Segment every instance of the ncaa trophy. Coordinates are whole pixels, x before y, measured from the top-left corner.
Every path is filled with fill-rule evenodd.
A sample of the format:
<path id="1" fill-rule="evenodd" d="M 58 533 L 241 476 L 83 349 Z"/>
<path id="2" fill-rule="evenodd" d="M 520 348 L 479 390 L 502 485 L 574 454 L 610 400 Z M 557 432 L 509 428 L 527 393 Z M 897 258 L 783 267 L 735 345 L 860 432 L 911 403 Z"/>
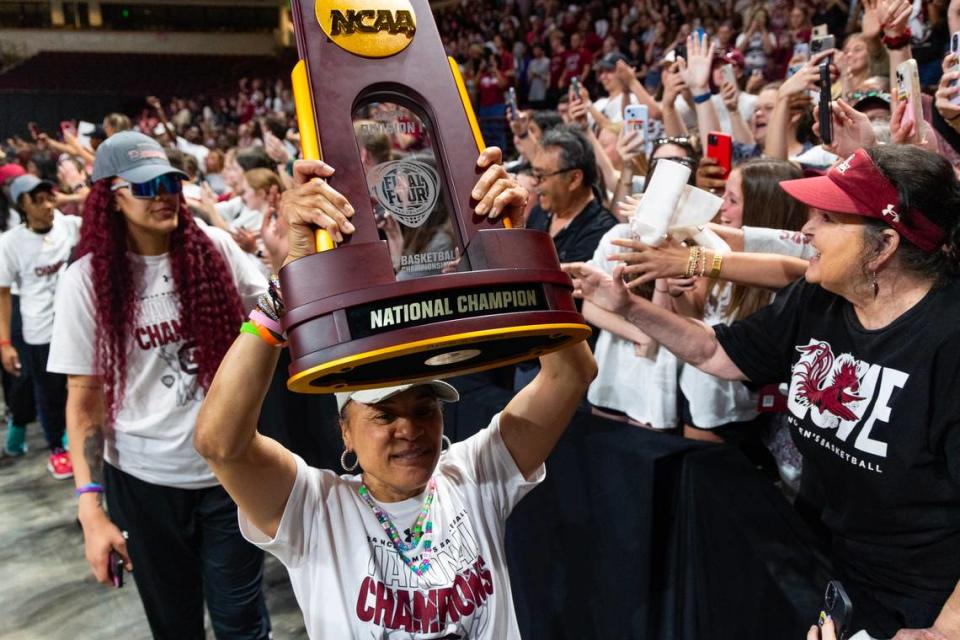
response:
<path id="1" fill-rule="evenodd" d="M 353 204 L 355 232 L 336 248 L 324 230 L 317 233 L 318 252 L 289 263 L 279 272 L 286 310 L 283 322 L 291 354 L 288 387 L 295 392 L 326 393 L 447 377 L 526 360 L 585 339 L 591 332 L 574 305 L 569 277 L 561 271 L 551 237 L 540 231 L 505 228 L 506 223 L 475 214 L 470 194 L 479 175 L 475 160 L 484 145 L 457 63 L 447 59 L 427 0 L 291 0 L 299 59 L 292 76 L 303 157 L 323 160 L 338 170 L 329 182 Z"/>

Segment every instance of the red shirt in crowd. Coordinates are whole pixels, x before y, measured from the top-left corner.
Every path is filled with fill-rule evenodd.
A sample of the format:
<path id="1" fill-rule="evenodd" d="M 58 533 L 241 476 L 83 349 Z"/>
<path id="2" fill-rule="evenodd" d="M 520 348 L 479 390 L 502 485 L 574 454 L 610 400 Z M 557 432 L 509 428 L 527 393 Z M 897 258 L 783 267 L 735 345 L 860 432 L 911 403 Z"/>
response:
<path id="1" fill-rule="evenodd" d="M 478 86 L 478 107 L 486 107 L 500 104 L 504 104 L 504 88 L 500 86 L 496 75 L 485 72 L 479 77 Z"/>
<path id="2" fill-rule="evenodd" d="M 565 78 L 566 82 L 563 84 L 566 86 L 572 77 L 579 77 L 583 70 L 584 66 L 589 66 L 592 62 L 593 57 L 585 47 L 581 47 L 580 49 L 567 51 L 564 55 L 563 61 Z"/>
<path id="3" fill-rule="evenodd" d="M 552 56 L 550 60 L 550 84 L 551 88 L 556 89 L 560 87 L 560 79 L 564 72 L 565 64 L 565 53 L 560 53 Z"/>

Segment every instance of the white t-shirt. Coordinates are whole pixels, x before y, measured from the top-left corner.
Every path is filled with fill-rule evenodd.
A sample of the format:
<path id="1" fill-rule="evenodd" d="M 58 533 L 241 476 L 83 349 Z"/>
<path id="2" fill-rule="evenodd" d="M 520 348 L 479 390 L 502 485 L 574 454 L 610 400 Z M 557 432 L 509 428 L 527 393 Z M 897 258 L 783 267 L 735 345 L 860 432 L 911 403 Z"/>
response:
<path id="1" fill-rule="evenodd" d="M 128 254 L 134 262 L 142 265 L 135 321 L 126 360 L 127 375 L 122 400 L 113 426 L 105 429 L 105 458 L 110 464 L 144 481 L 159 485 L 190 489 L 215 486 L 217 482 L 212 472 L 194 448 L 192 441 L 196 418 L 204 393 L 197 383 L 192 344 L 182 339 L 180 313 L 168 255 L 146 256 Z M 70 375 L 97 375 L 95 344 L 96 323 L 94 293 L 91 277 L 91 258 L 89 254 L 71 264 L 62 277 L 56 300 L 56 316 L 47 370 Z M 207 226 L 202 228 L 223 254 L 246 309 L 251 309 L 268 284 L 224 231 Z"/>
<path id="2" fill-rule="evenodd" d="M 637 97 L 632 93 L 621 92 L 618 96 L 612 98 L 608 96 L 602 97 L 598 99 L 594 102 L 594 107 L 608 118 L 612 122 L 623 122 L 624 96 L 629 95 L 628 105 L 633 104 L 639 104 Z"/>
<path id="3" fill-rule="evenodd" d="M 689 410 L 695 425 L 702 429 L 710 429 L 734 422 L 742 422 L 754 419 L 758 414 L 756 393 L 752 392 L 740 381 L 724 380 L 704 372 L 689 364 L 684 364 L 681 369 L 680 387 L 689 404 Z M 732 296 L 732 284 L 719 284 L 705 302 L 703 321 L 709 325 L 732 322 L 732 318 L 726 315 Z"/>
<path id="4" fill-rule="evenodd" d="M 79 232 L 82 219 L 77 216 L 66 216 L 55 210 L 53 225 L 48 233 L 40 234 L 32 231 L 23 223 L 0 236 L 0 287 L 16 288 L 20 297 L 20 308 L 24 341 L 32 345 L 48 344 L 51 340 L 54 322 L 54 301 L 58 280 L 66 268 L 72 250 L 79 239 Z"/>
<path id="5" fill-rule="evenodd" d="M 227 200 L 219 202 L 214 205 L 217 211 L 224 220 L 229 224 L 238 217 L 245 208 L 242 197 L 240 196 L 235 196 Z"/>
<path id="6" fill-rule="evenodd" d="M 240 529 L 246 539 L 276 556 L 286 566 L 311 639 L 384 638 L 422 639 L 454 637 L 475 640 L 519 640 L 504 546 L 505 521 L 519 500 L 546 476 L 543 465 L 528 480 L 523 477 L 501 438 L 498 415 L 489 426 L 466 440 L 452 445 L 441 457 L 436 472 L 437 492 L 428 517 L 433 522 L 433 553 L 429 569 L 420 578 L 402 561 L 371 509 L 357 496 L 362 477 L 312 468 L 296 455 L 297 476 L 275 537 L 271 540 L 239 512 Z M 415 523 L 425 495 L 401 502 L 380 504 L 400 531 Z M 423 550 L 423 541 L 410 553 L 416 562 Z"/>
<path id="7" fill-rule="evenodd" d="M 590 403 L 598 407 L 613 409 L 627 414 L 630 418 L 658 429 L 670 429 L 677 425 L 677 385 L 679 366 L 677 358 L 665 348 L 660 347 L 654 359 L 637 355 L 634 343 L 608 331 L 600 329 L 595 349 L 595 356 L 598 366 L 598 375 L 589 388 L 587 396 Z M 611 275 L 617 263 L 608 260 L 607 256 L 616 252 L 617 247 L 611 243 L 615 239 L 631 237 L 629 224 L 619 224 L 610 229 L 602 238 L 590 263 Z"/>
<path id="8" fill-rule="evenodd" d="M 737 111 L 748 126 L 752 120 L 758 101 L 758 96 L 744 92 L 739 93 Z M 718 94 L 713 94 L 711 100 L 715 109 L 722 132 L 732 134 L 732 124 L 730 118 L 730 114 L 725 105 L 722 96 Z M 688 128 L 693 128 L 697 126 L 697 115 L 695 110 L 689 105 L 684 97 L 680 94 L 674 103 L 678 113 Z"/>

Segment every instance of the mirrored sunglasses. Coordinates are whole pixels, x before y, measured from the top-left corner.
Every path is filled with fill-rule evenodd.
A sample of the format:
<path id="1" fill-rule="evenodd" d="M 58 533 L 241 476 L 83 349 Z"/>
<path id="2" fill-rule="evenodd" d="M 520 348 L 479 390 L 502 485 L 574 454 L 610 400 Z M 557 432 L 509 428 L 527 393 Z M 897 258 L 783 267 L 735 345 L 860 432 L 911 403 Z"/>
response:
<path id="1" fill-rule="evenodd" d="M 163 174 L 149 181 L 141 183 L 134 183 L 123 181 L 115 183 L 111 188 L 112 192 L 122 188 L 129 187 L 132 195 L 137 198 L 146 199 L 154 199 L 162 193 L 176 195 L 182 193 L 182 183 L 180 178 L 175 174 Z"/>

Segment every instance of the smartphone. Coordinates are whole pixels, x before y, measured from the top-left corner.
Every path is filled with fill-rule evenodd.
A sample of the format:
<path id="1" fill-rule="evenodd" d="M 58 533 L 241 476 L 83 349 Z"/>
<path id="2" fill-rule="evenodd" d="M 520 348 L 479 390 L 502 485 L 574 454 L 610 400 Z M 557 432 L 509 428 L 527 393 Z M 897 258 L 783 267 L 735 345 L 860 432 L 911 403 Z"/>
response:
<path id="1" fill-rule="evenodd" d="M 508 90 L 507 95 L 507 114 L 508 120 L 513 121 L 518 117 L 519 112 L 515 87 L 511 86 Z"/>
<path id="2" fill-rule="evenodd" d="M 910 59 L 897 66 L 896 70 L 897 92 L 898 101 L 906 100 L 908 105 L 902 121 L 902 127 L 914 122 L 917 135 L 922 137 L 923 133 L 921 130 L 923 121 L 922 116 L 922 108 L 918 67 L 915 59 Z"/>
<path id="3" fill-rule="evenodd" d="M 813 26 L 812 31 L 812 37 L 820 37 L 829 35 L 828 26 L 825 24 L 821 24 Z"/>
<path id="4" fill-rule="evenodd" d="M 835 48 L 835 37 L 832 35 L 826 35 L 824 36 L 816 36 L 811 39 L 809 48 L 811 56 L 827 50 Z"/>
<path id="5" fill-rule="evenodd" d="M 950 53 L 960 56 L 960 32 L 956 32 L 951 35 L 950 44 Z M 953 96 L 950 100 L 951 104 L 960 105 L 960 94 Z M 950 70 L 955 72 L 960 71 L 960 61 Z M 959 81 L 954 81 L 953 86 L 957 86 Z"/>
<path id="6" fill-rule="evenodd" d="M 77 131 L 76 127 L 72 121 L 60 121 L 60 127 L 61 133 L 65 138 L 68 133 L 76 138 L 77 135 Z"/>
<path id="7" fill-rule="evenodd" d="M 822 627 L 828 615 L 833 620 L 838 640 L 846 640 L 849 634 L 852 615 L 852 604 L 850 599 L 842 585 L 839 581 L 830 581 L 827 586 L 818 619 L 818 627 Z"/>
<path id="8" fill-rule="evenodd" d="M 810 44 L 801 42 L 794 45 L 793 52 L 793 58 L 797 59 L 801 57 L 804 61 L 809 59 L 810 55 Z"/>
<path id="9" fill-rule="evenodd" d="M 645 142 L 649 118 L 647 105 L 629 105 L 625 108 L 624 115 L 624 125 L 627 131 L 635 131 L 640 132 L 641 139 Z"/>
<path id="10" fill-rule="evenodd" d="M 581 98 L 581 85 L 579 77 L 574 76 L 571 80 L 571 89 L 574 94 L 572 100 L 577 100 L 578 102 Z"/>
<path id="11" fill-rule="evenodd" d="M 687 55 L 687 48 L 685 43 L 681 43 L 676 46 L 674 50 L 675 54 L 675 59 L 683 58 L 686 62 L 688 56 Z"/>
<path id="12" fill-rule="evenodd" d="M 111 550 L 109 554 L 108 563 L 108 569 L 109 575 L 113 583 L 116 588 L 123 588 L 124 559 L 114 550 Z"/>
<path id="13" fill-rule="evenodd" d="M 819 111 L 820 131 L 820 136 L 822 143 L 828 145 L 832 143 L 832 116 L 830 102 L 832 95 L 832 82 L 829 63 L 825 62 L 819 65 L 820 81 L 820 91 L 818 107 Z"/>
<path id="14" fill-rule="evenodd" d="M 722 76 L 725 82 L 730 84 L 737 85 L 737 80 L 735 71 L 732 64 L 726 64 L 721 68 Z"/>
<path id="15" fill-rule="evenodd" d="M 38 140 L 41 132 L 38 126 L 35 122 L 28 122 L 28 129 L 33 140 Z"/>
<path id="16" fill-rule="evenodd" d="M 722 167 L 724 171 L 722 178 L 726 179 L 729 175 L 732 169 L 732 139 L 731 135 L 720 132 L 709 132 L 707 139 L 708 142 L 706 155 L 717 160 L 718 165 Z"/>

